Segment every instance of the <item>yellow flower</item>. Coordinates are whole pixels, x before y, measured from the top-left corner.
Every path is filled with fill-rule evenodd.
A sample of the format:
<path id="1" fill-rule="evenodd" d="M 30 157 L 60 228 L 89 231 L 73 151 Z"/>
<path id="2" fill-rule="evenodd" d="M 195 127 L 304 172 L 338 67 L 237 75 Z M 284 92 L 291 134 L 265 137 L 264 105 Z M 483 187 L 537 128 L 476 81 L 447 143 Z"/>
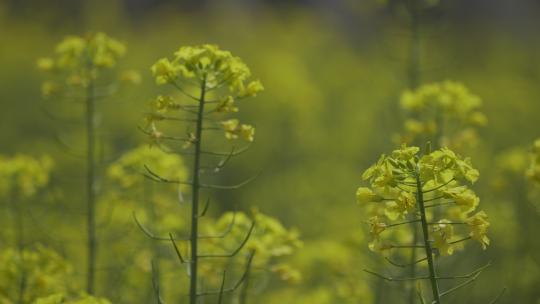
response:
<path id="1" fill-rule="evenodd" d="M 178 108 L 177 107 L 177 106 L 174 102 L 172 98 L 173 97 L 158 95 L 153 102 L 152 106 L 157 112 L 161 112 L 163 113 L 168 111 L 169 110 Z"/>
<path id="2" fill-rule="evenodd" d="M 481 112 L 477 111 L 470 114 L 469 120 L 471 124 L 479 126 L 483 126 L 487 125 L 488 120 L 486 116 Z"/>
<path id="3" fill-rule="evenodd" d="M 278 274 L 281 280 L 295 284 L 300 282 L 302 279 L 302 275 L 298 270 L 291 267 L 290 265 L 286 264 L 278 264 L 273 266 L 272 265 L 271 271 Z"/>
<path id="4" fill-rule="evenodd" d="M 413 119 L 407 119 L 404 123 L 404 127 L 409 133 L 416 134 L 420 134 L 424 132 L 425 131 L 425 127 L 423 123 L 420 121 Z"/>
<path id="5" fill-rule="evenodd" d="M 487 230 L 490 225 L 487 214 L 483 211 L 480 211 L 466 220 L 466 222 L 469 226 L 470 230 L 470 237 L 475 240 L 479 242 L 484 250 L 485 250 L 490 243 L 490 239 L 487 236 Z"/>
<path id="6" fill-rule="evenodd" d="M 43 83 L 41 87 L 41 92 L 44 97 L 48 97 L 60 94 L 62 91 L 62 86 L 54 82 L 50 81 L 47 81 Z"/>
<path id="7" fill-rule="evenodd" d="M 383 222 L 379 221 L 379 217 L 378 216 L 374 216 L 369 219 L 368 223 L 370 227 L 370 231 L 369 229 L 370 235 L 374 238 L 378 238 L 381 232 L 382 233 L 386 228 L 386 224 Z"/>
<path id="8" fill-rule="evenodd" d="M 140 73 L 134 70 L 125 70 L 120 76 L 120 81 L 131 84 L 140 84 L 142 80 Z"/>
<path id="9" fill-rule="evenodd" d="M 243 96 L 249 97 L 253 97 L 257 95 L 257 93 L 264 90 L 264 88 L 262 84 L 259 80 L 257 80 L 249 83 L 242 95 Z"/>
<path id="10" fill-rule="evenodd" d="M 418 153 L 420 149 L 417 147 L 408 147 L 404 144 L 399 148 L 401 149 L 394 150 L 392 153 L 392 157 L 398 160 L 405 161 L 407 161 L 412 158 Z"/>
<path id="11" fill-rule="evenodd" d="M 84 51 L 87 45 L 85 40 L 83 38 L 75 36 L 67 36 L 63 41 L 58 44 L 56 48 L 56 52 L 59 56 L 57 66 L 62 69 L 66 69 L 73 68 L 81 64 L 81 58 Z"/>
<path id="12" fill-rule="evenodd" d="M 458 205 L 463 213 L 467 214 L 475 210 L 479 204 L 480 200 L 478 196 L 476 196 L 474 192 L 466 187 L 462 186 L 460 187 L 456 187 L 443 190 L 443 194 L 445 197 L 453 199 L 456 205 Z"/>
<path id="13" fill-rule="evenodd" d="M 239 110 L 237 106 L 235 105 L 233 96 L 227 96 L 219 102 L 218 106 L 216 107 L 216 111 L 219 112 L 238 112 Z"/>
<path id="14" fill-rule="evenodd" d="M 452 244 L 450 244 L 450 239 L 454 238 L 454 230 L 453 225 L 449 224 L 451 222 L 445 219 L 441 219 L 437 224 L 433 226 L 432 231 L 432 235 L 434 243 L 433 242 L 434 247 L 438 249 L 439 253 L 442 255 L 452 255 L 454 251 Z"/>
<path id="15" fill-rule="evenodd" d="M 151 66 L 151 71 L 155 78 L 156 84 L 161 85 L 172 82 L 177 78 L 178 67 L 177 67 L 171 62 L 166 58 L 160 58 L 155 64 Z"/>
<path id="16" fill-rule="evenodd" d="M 38 58 L 37 65 L 38 69 L 42 70 L 43 71 L 49 71 L 53 70 L 55 64 L 53 59 L 51 58 L 40 58 L 39 60 Z"/>
<path id="17" fill-rule="evenodd" d="M 144 181 L 140 179 L 141 173 L 146 172 L 145 166 L 158 173 L 166 178 L 184 180 L 188 177 L 188 172 L 183 160 L 180 156 L 173 154 L 168 154 L 158 149 L 153 149 L 145 145 L 131 150 L 122 155 L 119 159 L 110 165 L 107 172 L 108 177 L 113 181 L 117 183 L 124 188 L 136 188 L 141 186 Z"/>
<path id="18" fill-rule="evenodd" d="M 357 190 L 356 194 L 357 202 L 361 204 L 373 202 L 379 202 L 383 199 L 375 193 L 369 188 L 365 187 L 359 187 Z"/>
<path id="19" fill-rule="evenodd" d="M 253 126 L 245 124 L 240 124 L 238 119 L 232 119 L 221 122 L 222 126 L 225 131 L 225 137 L 230 140 L 235 139 L 241 137 L 245 140 L 251 142 L 254 140 L 255 129 Z"/>
<path id="20" fill-rule="evenodd" d="M 200 83 L 204 82 L 208 88 L 228 87 L 230 93 L 235 97 L 249 97 L 254 96 L 260 91 L 264 89 L 259 80 L 247 82 L 252 73 L 246 65 L 240 58 L 233 56 L 230 52 L 222 50 L 217 45 L 203 44 L 205 45 L 187 46 L 180 47 L 178 51 L 174 53 L 174 57 L 171 62 L 165 58 L 161 59 L 155 64 L 154 75 L 158 84 L 166 83 L 178 76 L 197 79 Z"/>
<path id="21" fill-rule="evenodd" d="M 245 124 L 242 124 L 240 128 L 240 133 L 242 137 L 245 140 L 249 142 L 253 142 L 254 139 L 255 129 L 253 126 Z"/>
<path id="22" fill-rule="evenodd" d="M 412 117 L 418 117 L 417 120 L 406 120 L 404 126 L 406 132 L 402 137 L 406 139 L 410 142 L 423 136 L 436 135 L 438 117 L 442 118 L 446 125 L 452 126 L 453 130 L 461 130 L 468 126 L 483 126 L 487 124 L 487 118 L 480 110 L 482 102 L 480 98 L 472 93 L 461 83 L 450 81 L 441 82 L 428 84 L 421 86 L 414 90 L 408 90 L 403 93 L 400 100 L 401 108 L 410 112 Z M 455 148 L 458 143 L 460 132 L 449 132 L 446 126 L 445 138 L 434 138 L 439 143 L 443 142 L 450 144 Z"/>
<path id="23" fill-rule="evenodd" d="M 222 126 L 225 131 L 225 137 L 228 139 L 236 139 L 238 138 L 238 134 L 239 120 L 237 119 L 232 119 L 225 121 L 221 122 Z"/>

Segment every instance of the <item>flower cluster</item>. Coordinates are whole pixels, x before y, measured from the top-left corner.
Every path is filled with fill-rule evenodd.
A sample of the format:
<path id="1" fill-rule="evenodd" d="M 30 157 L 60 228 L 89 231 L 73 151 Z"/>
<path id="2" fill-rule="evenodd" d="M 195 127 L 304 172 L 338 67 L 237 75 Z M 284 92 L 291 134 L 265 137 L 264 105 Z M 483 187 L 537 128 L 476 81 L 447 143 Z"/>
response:
<path id="1" fill-rule="evenodd" d="M 60 292 L 64 292 L 71 288 L 69 285 L 72 268 L 62 257 L 55 252 L 42 246 L 37 246 L 35 250 L 26 249 L 21 252 L 15 249 L 7 248 L 0 252 L 0 303 L 16 303 L 19 298 L 19 285 L 23 276 L 25 277 L 26 287 L 22 303 L 33 303 L 37 298 Z"/>
<path id="2" fill-rule="evenodd" d="M 242 250 L 249 252 L 254 252 L 254 256 L 252 267 L 258 269 L 267 269 L 277 274 L 282 280 L 290 282 L 298 282 L 301 278 L 301 273 L 290 265 L 280 261 L 281 258 L 291 255 L 304 245 L 299 236 L 299 232 L 295 229 L 286 229 L 277 219 L 261 213 L 256 210 L 252 216 L 239 212 L 235 213 L 229 212 L 224 214 L 212 225 L 205 228 L 212 234 L 216 234 L 227 229 L 231 222 L 234 222 L 235 227 L 227 238 L 227 242 L 215 242 L 209 246 L 217 252 L 233 250 L 245 237 L 245 231 L 249 230 L 254 219 L 256 225 L 247 242 Z"/>
<path id="3" fill-rule="evenodd" d="M 148 172 L 148 170 L 158 172 L 168 179 L 175 180 L 185 180 L 188 174 L 187 169 L 181 157 L 173 154 L 167 154 L 157 149 L 153 149 L 147 146 L 140 146 L 122 155 L 117 161 L 110 165 L 107 171 L 107 175 L 112 181 L 116 182 L 123 188 L 130 188 L 140 186 L 142 182 L 143 174 Z"/>
<path id="4" fill-rule="evenodd" d="M 479 198 L 466 184 L 472 184 L 478 179 L 479 173 L 472 165 L 468 158 L 462 158 L 446 147 L 423 155 L 419 155 L 420 148 L 403 146 L 399 149 L 395 150 L 389 156 L 384 155 L 372 166 L 364 172 L 362 178 L 370 183 L 370 187 L 360 187 L 356 194 L 358 203 L 371 205 L 369 224 L 372 240 L 368 246 L 373 250 L 384 251 L 396 247 L 389 240 L 382 237 L 383 233 L 391 228 L 407 224 L 417 224 L 421 221 L 418 216 L 422 207 L 429 220 L 430 234 L 433 239 L 433 245 L 441 255 L 449 255 L 453 253 L 455 246 L 462 241 L 470 239 L 478 241 L 484 249 L 489 245 L 489 239 L 486 235 L 489 224 L 486 214 L 482 211 L 473 214 L 479 205 Z M 468 227 L 468 237 L 460 237 L 455 230 L 459 227 Z M 433 219 L 437 216 L 442 218 L 438 220 Z M 402 222 L 390 223 L 397 220 Z"/>
<path id="5" fill-rule="evenodd" d="M 118 61 L 126 53 L 126 48 L 123 44 L 101 32 L 88 34 L 84 37 L 74 36 L 68 36 L 56 46 L 54 57 L 47 57 L 38 59 L 37 66 L 40 70 L 51 73 L 60 77 L 59 81 L 46 81 L 42 86 L 42 94 L 47 97 L 55 95 L 61 95 L 68 86 L 74 86 L 87 87 L 90 81 L 96 79 L 101 71 L 115 67 Z M 123 81 L 136 83 L 140 82 L 140 76 L 134 71 L 127 71 L 120 76 Z"/>
<path id="6" fill-rule="evenodd" d="M 122 227 L 133 224 L 133 212 L 142 225 L 151 222 L 152 228 L 155 232 L 165 234 L 185 228 L 185 220 L 175 214 L 179 197 L 182 199 L 183 185 L 167 184 L 166 188 L 162 187 L 157 191 L 150 191 L 152 181 L 148 180 L 145 175 L 151 177 L 159 172 L 159 177 L 169 180 L 187 180 L 188 175 L 187 168 L 182 157 L 175 154 L 168 154 L 158 149 L 144 145 L 128 151 L 108 167 L 107 176 L 113 189 L 104 194 L 100 202 L 100 213 L 105 217 L 109 217 L 115 223 Z"/>
<path id="7" fill-rule="evenodd" d="M 255 130 L 253 126 L 244 124 L 240 124 L 239 119 L 232 119 L 225 121 L 221 122 L 222 126 L 225 131 L 225 137 L 228 139 L 235 139 L 241 137 L 248 142 L 252 142 L 254 139 Z"/>
<path id="8" fill-rule="evenodd" d="M 415 90 L 408 90 L 403 93 L 400 100 L 401 108 L 410 114 L 410 118 L 404 122 L 405 133 L 400 138 L 401 142 L 409 143 L 419 140 L 435 138 L 440 141 L 441 146 L 450 146 L 457 148 L 475 142 L 477 137 L 475 128 L 479 126 L 483 126 L 487 124 L 487 118 L 480 110 L 482 102 L 478 96 L 474 95 L 461 83 L 449 81 L 429 84 L 420 87 Z"/>
<path id="9" fill-rule="evenodd" d="M 258 81 L 247 82 L 251 74 L 250 70 L 240 58 L 234 56 L 228 51 L 221 50 L 218 46 L 206 44 L 198 46 L 184 46 L 174 53 L 173 59 L 163 58 L 159 59 L 151 68 L 157 84 L 175 83 L 179 79 L 193 79 L 198 83 L 204 81 L 208 89 L 213 89 L 222 86 L 228 86 L 229 92 L 233 95 L 238 97 L 249 96 L 254 96 L 263 89 L 262 84 Z"/>
<path id="10" fill-rule="evenodd" d="M 228 51 L 221 50 L 218 46 L 207 44 L 203 45 L 182 47 L 174 53 L 173 58 L 161 58 L 150 68 L 158 85 L 170 84 L 180 91 L 181 93 L 198 102 L 203 102 L 208 105 L 213 105 L 213 109 L 205 113 L 235 113 L 239 111 L 238 101 L 245 98 L 255 96 L 264 89 L 259 80 L 250 80 L 251 72 L 244 62 L 239 58 L 234 56 Z M 180 104 L 171 96 L 158 96 L 153 102 L 153 108 L 154 112 L 146 116 L 146 124 L 150 126 L 154 140 L 158 139 L 161 134 L 157 129 L 155 122 L 171 119 L 167 114 L 181 110 L 193 113 L 193 106 Z M 221 127 L 225 133 L 225 137 L 230 140 L 241 138 L 249 142 L 253 141 L 255 130 L 253 126 L 246 124 L 241 124 L 238 119 L 230 119 L 221 122 Z M 204 100 L 189 93 L 190 86 L 199 91 Z M 188 136 L 185 147 L 189 147 L 196 138 Z M 210 128 L 217 128 L 220 126 L 213 126 Z M 207 100 L 211 95 L 212 100 Z"/>
<path id="11" fill-rule="evenodd" d="M 38 190 L 46 186 L 49 182 L 50 172 L 53 166 L 53 162 L 51 158 L 47 156 L 36 158 L 22 154 L 11 157 L 0 156 L 0 180 L 2 181 L 0 184 L 0 196 L 16 195 L 27 198 L 35 195 Z"/>

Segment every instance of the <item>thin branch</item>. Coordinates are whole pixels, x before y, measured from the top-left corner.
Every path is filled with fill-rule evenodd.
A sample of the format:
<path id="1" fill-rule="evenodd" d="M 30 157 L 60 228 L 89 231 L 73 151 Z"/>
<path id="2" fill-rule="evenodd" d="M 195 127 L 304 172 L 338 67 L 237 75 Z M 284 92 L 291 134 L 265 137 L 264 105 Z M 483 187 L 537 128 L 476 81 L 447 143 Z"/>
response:
<path id="1" fill-rule="evenodd" d="M 55 133 L 54 138 L 58 145 L 65 153 L 70 155 L 76 158 L 82 158 L 85 156 L 82 154 L 77 152 L 71 145 L 66 142 L 57 134 L 56 135 Z"/>
<path id="2" fill-rule="evenodd" d="M 235 185 L 224 185 L 204 184 L 199 185 L 203 188 L 217 189 L 226 190 L 231 190 L 240 188 L 251 182 L 257 178 L 257 177 L 262 173 L 260 172 L 246 180 Z"/>
<path id="3" fill-rule="evenodd" d="M 223 169 L 227 163 L 231 160 L 234 155 L 235 147 L 233 146 L 230 153 L 229 154 L 225 156 L 225 158 L 219 161 L 217 165 L 213 166 L 205 166 L 200 168 L 209 169 L 210 169 L 215 173 L 217 173 Z"/>
<path id="4" fill-rule="evenodd" d="M 204 217 L 206 214 L 209 208 L 210 202 L 210 197 L 208 197 L 206 201 L 202 211 L 199 216 L 200 217 Z"/>
<path id="5" fill-rule="evenodd" d="M 392 282 L 397 281 L 406 281 L 425 280 L 430 279 L 430 277 L 428 276 L 417 277 L 411 278 L 396 278 L 385 276 L 381 274 L 365 269 L 363 269 L 363 271 L 375 276 L 376 276 L 384 280 Z"/>
<path id="6" fill-rule="evenodd" d="M 416 183 L 402 182 L 397 182 L 400 184 L 405 186 L 416 187 Z"/>
<path id="7" fill-rule="evenodd" d="M 196 119 L 190 118 L 183 118 L 179 117 L 167 116 L 150 112 L 148 112 L 144 114 L 151 115 L 158 117 L 161 120 L 177 121 L 186 122 L 196 122 Z"/>
<path id="8" fill-rule="evenodd" d="M 208 254 L 198 255 L 199 258 L 228 258 L 233 257 L 239 253 L 242 248 L 246 245 L 254 229 L 256 223 L 257 222 L 253 221 L 246 236 L 242 242 L 235 250 L 230 253 L 226 254 Z"/>
<path id="9" fill-rule="evenodd" d="M 385 260 L 392 265 L 397 267 L 404 268 L 411 266 L 413 266 L 417 264 L 427 260 L 427 257 L 420 259 L 417 260 L 412 263 L 402 264 L 397 263 L 391 260 L 390 258 L 386 257 L 385 256 Z"/>
<path id="10" fill-rule="evenodd" d="M 151 180 L 155 181 L 156 182 L 160 182 L 171 183 L 188 185 L 192 185 L 192 183 L 190 182 L 179 181 L 175 180 L 171 180 L 160 176 L 154 172 L 145 164 L 144 167 L 150 175 L 144 174 L 143 175 Z"/>
<path id="11" fill-rule="evenodd" d="M 442 297 L 451 293 L 474 282 L 478 277 L 481 273 L 481 271 L 479 271 L 471 278 L 463 282 L 448 290 L 441 293 L 440 296 Z"/>
<path id="12" fill-rule="evenodd" d="M 169 82 L 182 93 L 186 96 L 198 102 L 199 102 L 199 98 L 196 97 L 188 93 L 181 87 L 176 82 L 172 81 L 173 82 Z"/>
<path id="13" fill-rule="evenodd" d="M 388 228 L 396 226 L 404 225 L 406 224 L 417 223 L 421 221 L 420 219 L 415 219 L 417 220 L 414 220 L 403 222 L 391 224 L 385 226 L 385 228 Z"/>
<path id="14" fill-rule="evenodd" d="M 173 245 L 176 253 L 179 259 L 182 264 L 186 263 L 186 262 L 183 257 L 176 243 L 172 234 L 173 233 L 169 233 L 169 238 Z"/>
<path id="15" fill-rule="evenodd" d="M 188 138 L 180 137 L 164 135 L 160 135 L 159 138 L 161 140 L 168 140 L 183 141 L 183 142 L 191 140 Z M 150 132 L 139 126 L 136 127 L 143 133 L 149 136 L 150 136 L 154 135 Z"/>
<path id="16" fill-rule="evenodd" d="M 397 249 L 404 248 L 425 248 L 425 245 L 388 245 L 392 248 L 399 248 Z"/>
<path id="17" fill-rule="evenodd" d="M 502 291 L 489 303 L 492 304 L 496 304 L 502 297 L 505 293 L 507 289 L 507 287 L 504 287 Z"/>
<path id="18" fill-rule="evenodd" d="M 428 202 L 444 198 L 444 196 L 437 196 L 439 197 L 435 197 L 430 199 L 424 199 L 424 202 Z"/>
<path id="19" fill-rule="evenodd" d="M 451 202 L 446 202 L 433 204 L 425 205 L 424 208 L 430 208 L 442 206 L 448 205 L 455 204 L 455 201 L 449 201 Z"/>
<path id="20" fill-rule="evenodd" d="M 224 289 L 226 277 L 226 270 L 224 270 L 223 273 L 222 280 L 220 288 L 218 300 L 218 304 L 221 304 L 222 302 L 222 298 L 224 293 Z"/>
<path id="21" fill-rule="evenodd" d="M 145 235 L 151 239 L 161 241 L 169 241 L 170 239 L 170 237 L 163 237 L 157 236 L 154 234 L 141 224 L 137 217 L 135 212 L 133 212 L 133 216 L 134 220 L 137 225 Z M 176 240 L 179 240 L 186 241 L 190 239 L 187 237 L 182 237 L 180 238 L 178 237 L 173 238 Z"/>
<path id="22" fill-rule="evenodd" d="M 472 277 L 476 275 L 477 273 L 482 271 L 488 267 L 491 266 L 491 262 L 490 262 L 485 265 L 475 270 L 468 274 L 464 275 L 454 276 L 436 277 L 436 279 L 441 280 L 460 279 L 467 279 Z"/>
<path id="23" fill-rule="evenodd" d="M 471 239 L 470 235 L 469 237 L 467 237 L 454 241 L 447 243 L 450 244 L 454 244 L 469 240 Z"/>
<path id="24" fill-rule="evenodd" d="M 464 225 L 468 223 L 462 222 L 426 222 L 427 225 L 437 225 L 441 224 L 445 225 L 443 224 L 452 225 Z"/>
<path id="25" fill-rule="evenodd" d="M 234 153 L 226 152 L 221 152 L 205 151 L 201 151 L 202 154 L 217 156 L 226 156 L 224 157 L 235 156 L 241 154 L 249 149 L 251 145 L 249 144 L 244 147 L 235 151 Z"/>
<path id="26" fill-rule="evenodd" d="M 152 284 L 155 295 L 156 296 L 157 304 L 164 304 L 164 303 L 161 296 L 159 284 L 159 271 L 156 266 L 154 260 L 151 261 L 152 279 Z"/>
<path id="27" fill-rule="evenodd" d="M 424 194 L 427 193 L 435 191 L 440 189 L 444 187 L 454 181 L 455 181 L 455 178 L 453 178 L 448 181 L 444 183 L 443 184 L 436 187 L 428 190 L 422 191 Z"/>
<path id="28" fill-rule="evenodd" d="M 237 282 L 231 288 L 223 289 L 223 291 L 210 291 L 198 293 L 197 296 L 215 295 L 220 293 L 221 292 L 226 293 L 233 292 L 243 283 L 246 278 L 252 263 L 255 251 L 251 251 L 250 255 L 249 255 L 245 270 L 243 274 Z"/>
<path id="29" fill-rule="evenodd" d="M 397 188 L 405 192 L 416 194 L 416 192 L 414 191 L 408 190 L 403 188 L 398 185 L 396 185 Z"/>
<path id="30" fill-rule="evenodd" d="M 221 233 L 217 235 L 202 235 L 197 238 L 201 239 L 214 239 L 223 238 L 227 236 L 229 234 L 233 227 L 235 223 L 236 219 L 236 212 L 234 212 L 231 221 L 228 225 L 226 229 Z"/>
<path id="31" fill-rule="evenodd" d="M 163 152 L 167 154 L 174 154 L 186 156 L 190 156 L 194 155 L 194 152 L 192 151 L 187 151 L 181 150 L 183 151 L 173 150 L 171 149 L 163 145 L 162 145 L 158 142 L 159 143 L 155 143 L 155 146 Z"/>
<path id="32" fill-rule="evenodd" d="M 219 172 L 232 158 L 234 154 L 235 150 L 235 146 L 234 145 L 231 149 L 231 152 L 225 158 L 220 161 L 216 167 L 215 166 L 214 172 Z"/>

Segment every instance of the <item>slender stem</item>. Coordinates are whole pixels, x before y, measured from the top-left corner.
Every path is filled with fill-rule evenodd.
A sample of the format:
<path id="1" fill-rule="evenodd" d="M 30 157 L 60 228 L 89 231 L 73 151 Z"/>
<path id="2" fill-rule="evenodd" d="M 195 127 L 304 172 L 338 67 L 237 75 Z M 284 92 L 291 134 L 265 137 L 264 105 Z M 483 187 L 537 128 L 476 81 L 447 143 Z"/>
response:
<path id="1" fill-rule="evenodd" d="M 143 177 L 142 181 L 143 185 L 143 200 L 146 205 L 147 203 L 150 218 L 152 222 L 156 222 L 157 218 L 156 212 L 153 199 L 153 184 L 149 182 Z M 160 273 L 160 247 L 150 240 L 149 245 L 152 251 L 152 267 L 154 279 L 158 282 L 161 280 Z M 149 299 L 152 299 L 155 295 L 154 286 L 149 289 Z M 159 297 L 155 297 L 159 304 Z"/>
<path id="2" fill-rule="evenodd" d="M 17 304 L 24 304 L 24 300 L 27 283 L 26 271 L 25 267 L 24 254 L 24 248 L 25 244 L 24 237 L 24 229 L 23 200 L 17 201 L 13 193 L 9 196 L 11 197 L 10 202 L 12 205 L 12 210 L 14 213 L 13 221 L 13 226 L 15 234 L 15 240 L 18 256 L 19 254 L 20 263 L 18 268 L 20 276 L 19 280 L 18 297 Z"/>
<path id="3" fill-rule="evenodd" d="M 95 181 L 96 177 L 95 166 L 95 143 L 96 139 L 95 132 L 95 111 L 94 84 L 90 74 L 89 77 L 89 81 L 86 92 L 86 131 L 87 149 L 86 153 L 87 159 L 86 185 L 87 197 L 87 265 L 87 294 L 94 294 L 95 287 L 96 249 L 97 244 L 95 226 L 95 206 L 96 194 Z"/>
<path id="4" fill-rule="evenodd" d="M 246 272 L 246 276 L 244 280 L 242 288 L 240 293 L 239 300 L 239 304 L 246 304 L 247 302 L 247 298 L 250 280 L 251 272 L 251 267 L 249 267 Z M 253 257 L 255 254 L 255 252 L 253 252 Z"/>
<path id="5" fill-rule="evenodd" d="M 412 277 L 416 277 L 417 273 L 417 262 L 416 264 L 417 258 L 417 250 L 413 248 L 411 254 L 410 259 L 410 263 L 409 263 L 411 266 L 409 272 L 409 276 Z M 415 284 L 411 284 L 409 287 L 409 304 L 414 304 L 416 299 L 417 295 L 414 285 Z M 419 226 L 417 225 L 413 225 L 412 230 L 413 238 L 413 242 L 415 245 L 418 241 L 418 230 Z"/>
<path id="6" fill-rule="evenodd" d="M 415 223 L 416 223 L 421 221 L 418 219 L 414 219 L 416 220 L 413 220 L 402 222 L 391 224 L 389 224 L 385 226 L 387 228 L 403 225 Z M 417 242 L 413 242 L 414 245 Z"/>
<path id="7" fill-rule="evenodd" d="M 410 26 L 411 36 L 409 50 L 408 80 L 410 89 L 416 89 L 420 82 L 420 58 L 421 54 L 420 43 L 420 26 L 418 8 L 417 0 L 411 0 L 409 9 L 410 19 Z M 415 249 L 413 249 L 410 258 L 410 263 L 412 263 L 409 273 L 409 277 L 416 277 L 417 271 L 417 265 L 413 262 L 417 260 L 417 253 Z M 409 304 L 415 304 L 418 296 L 413 283 L 409 288 Z M 418 240 L 418 232 L 419 228 L 418 225 L 413 225 L 412 230 L 414 244 L 416 244 Z"/>
<path id="8" fill-rule="evenodd" d="M 206 78 L 204 78 L 201 85 L 201 92 L 199 100 L 199 105 L 197 115 L 196 129 L 195 138 L 196 138 L 194 152 L 193 180 L 192 185 L 191 228 L 190 241 L 191 249 L 190 272 L 190 304 L 197 304 L 197 295 L 198 245 L 198 230 L 199 208 L 199 197 L 200 183 L 199 179 L 200 171 L 201 150 L 203 117 L 204 111 L 206 87 Z"/>
<path id="9" fill-rule="evenodd" d="M 434 302 L 434 304 L 441 304 L 440 295 L 435 267 L 433 257 L 433 252 L 429 238 L 428 223 L 426 217 L 426 213 L 424 205 L 422 187 L 420 179 L 419 174 L 416 174 L 417 188 L 417 200 L 420 211 L 421 219 L 421 223 L 426 256 L 427 257 L 429 272 L 429 277 L 431 284 Z"/>

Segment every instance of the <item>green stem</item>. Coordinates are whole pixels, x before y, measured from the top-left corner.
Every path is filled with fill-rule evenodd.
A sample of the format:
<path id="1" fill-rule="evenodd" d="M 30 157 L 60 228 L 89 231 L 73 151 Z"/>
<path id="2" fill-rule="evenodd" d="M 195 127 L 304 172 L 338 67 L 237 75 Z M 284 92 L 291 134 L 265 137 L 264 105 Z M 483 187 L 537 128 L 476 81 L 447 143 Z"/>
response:
<path id="1" fill-rule="evenodd" d="M 413 278 L 416 277 L 417 273 L 417 264 L 414 262 L 417 261 L 417 249 L 413 247 L 411 254 L 410 261 L 410 265 L 409 276 Z M 416 302 L 417 296 L 417 292 L 416 292 L 414 284 L 409 285 L 409 304 L 413 304 Z M 412 229 L 413 239 L 413 244 L 417 244 L 418 240 L 418 225 L 413 225 Z"/>
<path id="2" fill-rule="evenodd" d="M 195 136 L 196 140 L 195 143 L 192 188 L 191 224 L 190 243 L 191 249 L 190 272 L 190 293 L 189 291 L 190 304 L 197 304 L 197 286 L 198 254 L 198 228 L 199 206 L 199 197 L 200 183 L 199 179 L 200 171 L 201 150 L 203 119 L 205 101 L 206 85 L 206 78 L 204 78 L 201 85 L 201 91 L 197 115 L 196 130 Z"/>
<path id="3" fill-rule="evenodd" d="M 239 302 L 239 304 L 246 304 L 247 302 L 247 298 L 250 280 L 251 271 L 251 267 L 249 267 L 246 271 L 245 277 L 243 283 L 242 289 L 240 293 Z M 255 252 L 253 252 L 253 258 L 255 254 Z"/>
<path id="4" fill-rule="evenodd" d="M 23 304 L 24 300 L 27 283 L 25 266 L 24 257 L 24 219 L 22 201 L 18 201 L 15 199 L 16 195 L 11 195 L 11 199 L 12 209 L 14 213 L 14 221 L 13 225 L 15 236 L 15 240 L 16 246 L 20 261 L 19 269 L 20 277 L 19 284 L 18 297 L 17 304 Z"/>
<path id="5" fill-rule="evenodd" d="M 96 177 L 95 166 L 95 115 L 94 84 L 90 74 L 86 94 L 86 114 L 87 164 L 86 162 L 87 170 L 86 184 L 87 198 L 87 271 L 87 294 L 94 294 L 95 284 L 96 247 L 95 214 L 96 188 L 95 181 Z"/>
<path id="6" fill-rule="evenodd" d="M 147 203 L 150 220 L 152 222 L 157 222 L 157 216 L 154 204 L 153 197 L 153 185 L 147 179 L 143 177 L 143 200 L 146 205 Z M 152 257 L 153 273 L 155 274 L 155 278 L 156 282 L 160 282 L 160 252 L 159 247 L 154 241 L 150 240 L 149 245 L 151 248 L 152 253 Z M 149 303 L 153 301 L 149 300 L 155 296 L 154 286 L 149 287 L 148 295 Z M 159 303 L 160 299 L 156 298 L 157 303 Z"/>
<path id="7" fill-rule="evenodd" d="M 420 30 L 419 13 L 417 0 L 411 0 L 409 9 L 410 17 L 410 26 L 411 36 L 409 54 L 408 78 L 409 82 L 409 89 L 415 89 L 418 87 L 420 80 Z M 417 267 L 414 263 L 417 259 L 417 254 L 416 249 L 413 249 L 411 254 L 410 261 L 412 265 L 409 272 L 409 277 L 416 277 Z M 416 303 L 417 293 L 413 285 L 411 285 L 409 291 L 409 299 L 408 303 L 412 304 Z M 418 240 L 418 226 L 413 224 L 412 230 L 414 245 Z"/>
<path id="8" fill-rule="evenodd" d="M 416 176 L 417 190 L 417 201 L 421 217 L 421 222 L 425 251 L 428 263 L 429 273 L 429 279 L 431 284 L 434 302 L 434 304 L 441 304 L 440 298 L 440 294 L 438 285 L 436 272 L 433 257 L 433 252 L 429 238 L 428 223 L 426 218 L 426 214 L 423 197 L 423 193 L 422 184 L 420 180 L 419 174 L 417 172 Z"/>

